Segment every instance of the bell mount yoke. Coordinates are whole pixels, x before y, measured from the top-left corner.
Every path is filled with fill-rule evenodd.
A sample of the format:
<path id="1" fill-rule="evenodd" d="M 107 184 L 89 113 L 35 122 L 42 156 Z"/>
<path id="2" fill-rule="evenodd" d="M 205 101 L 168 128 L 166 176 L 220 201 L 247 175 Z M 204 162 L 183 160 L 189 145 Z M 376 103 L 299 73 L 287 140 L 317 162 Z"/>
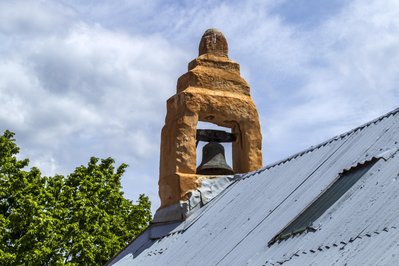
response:
<path id="1" fill-rule="evenodd" d="M 204 129 L 197 129 L 196 132 L 196 146 L 198 145 L 199 141 L 210 142 L 219 142 L 217 143 L 226 142 L 234 142 L 236 139 L 236 135 L 222 130 Z"/>

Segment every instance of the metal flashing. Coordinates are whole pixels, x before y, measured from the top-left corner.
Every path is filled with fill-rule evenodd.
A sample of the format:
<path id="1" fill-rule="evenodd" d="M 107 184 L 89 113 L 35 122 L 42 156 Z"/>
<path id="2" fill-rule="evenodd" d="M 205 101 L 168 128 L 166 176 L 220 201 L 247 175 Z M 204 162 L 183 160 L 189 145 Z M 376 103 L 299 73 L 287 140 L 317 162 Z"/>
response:
<path id="1" fill-rule="evenodd" d="M 187 219 L 192 213 L 200 208 L 209 202 L 226 188 L 241 177 L 240 175 L 227 175 L 223 176 L 217 176 L 209 178 L 204 179 L 200 182 L 199 189 L 191 191 L 188 201 L 180 201 L 180 202 L 161 209 L 158 209 L 154 216 L 153 223 L 159 223 L 172 222 L 183 221 Z"/>

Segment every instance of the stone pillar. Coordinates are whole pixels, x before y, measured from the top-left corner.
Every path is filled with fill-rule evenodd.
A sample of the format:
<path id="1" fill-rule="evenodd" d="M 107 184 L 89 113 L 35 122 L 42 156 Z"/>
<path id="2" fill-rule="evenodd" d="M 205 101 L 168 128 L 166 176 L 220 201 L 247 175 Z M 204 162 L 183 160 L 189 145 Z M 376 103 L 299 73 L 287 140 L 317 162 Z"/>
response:
<path id="1" fill-rule="evenodd" d="M 190 192 L 198 187 L 198 180 L 211 177 L 196 174 L 196 131 L 198 121 L 209 122 L 225 127 L 231 128 L 233 133 L 237 134 L 237 140 L 232 144 L 233 162 L 233 170 L 237 173 L 244 173 L 256 170 L 262 167 L 262 140 L 258 114 L 254 103 L 250 96 L 250 88 L 248 84 L 240 75 L 239 65 L 228 58 L 228 47 L 226 39 L 221 32 L 215 29 L 211 29 L 206 31 L 202 37 L 199 47 L 199 56 L 189 63 L 188 71 L 177 80 L 177 93 L 167 101 L 167 113 L 164 126 L 162 130 L 161 144 L 159 188 L 159 193 L 161 200 L 161 209 L 187 199 Z"/>

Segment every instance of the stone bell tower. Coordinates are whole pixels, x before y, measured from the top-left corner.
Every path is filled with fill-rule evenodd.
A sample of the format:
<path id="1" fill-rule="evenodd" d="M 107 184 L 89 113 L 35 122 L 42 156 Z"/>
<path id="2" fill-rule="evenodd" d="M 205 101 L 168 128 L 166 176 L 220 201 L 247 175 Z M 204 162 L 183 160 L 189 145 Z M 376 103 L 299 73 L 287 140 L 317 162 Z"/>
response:
<path id="1" fill-rule="evenodd" d="M 238 63 L 231 61 L 228 57 L 228 44 L 223 34 L 215 29 L 208 29 L 202 37 L 199 46 L 199 56 L 188 64 L 188 71 L 177 80 L 177 93 L 167 100 L 167 113 L 164 126 L 162 130 L 160 161 L 159 193 L 161 200 L 161 209 L 187 199 L 190 192 L 198 187 L 199 181 L 210 176 L 196 174 L 196 133 L 198 121 L 209 122 L 224 127 L 230 128 L 235 136 L 235 140 L 232 144 L 233 169 L 235 173 L 244 173 L 256 170 L 262 167 L 262 153 L 261 149 L 262 141 L 259 119 L 255 104 L 250 96 L 250 88 L 248 84 L 240 75 L 240 68 Z"/>

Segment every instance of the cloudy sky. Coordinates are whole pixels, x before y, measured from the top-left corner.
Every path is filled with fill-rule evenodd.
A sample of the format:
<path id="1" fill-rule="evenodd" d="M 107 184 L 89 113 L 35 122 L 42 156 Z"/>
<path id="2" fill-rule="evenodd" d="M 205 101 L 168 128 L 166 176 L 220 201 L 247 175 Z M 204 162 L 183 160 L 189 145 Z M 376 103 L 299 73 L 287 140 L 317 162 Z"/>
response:
<path id="1" fill-rule="evenodd" d="M 399 0 L 332 0 L 328 1 L 308 0 L 220 1 L 103 0 L 17 1 L 0 0 L 0 131 L 8 129 L 16 133 L 17 142 L 21 149 L 21 157 L 31 158 L 31 166 L 38 166 L 45 175 L 67 174 L 79 165 L 86 164 L 91 156 L 115 158 L 118 163 L 125 162 L 129 167 L 122 181 L 126 197 L 135 200 L 140 193 L 145 193 L 152 199 L 154 211 L 158 206 L 157 185 L 158 177 L 160 134 L 166 112 L 165 101 L 175 93 L 176 79 L 187 71 L 187 63 L 197 56 L 199 39 L 205 30 L 212 27 L 220 28 L 229 42 L 230 58 L 241 64 L 242 74 L 250 84 L 252 96 L 258 108 L 262 125 L 264 164 L 272 163 L 366 122 L 399 106 Z"/>

